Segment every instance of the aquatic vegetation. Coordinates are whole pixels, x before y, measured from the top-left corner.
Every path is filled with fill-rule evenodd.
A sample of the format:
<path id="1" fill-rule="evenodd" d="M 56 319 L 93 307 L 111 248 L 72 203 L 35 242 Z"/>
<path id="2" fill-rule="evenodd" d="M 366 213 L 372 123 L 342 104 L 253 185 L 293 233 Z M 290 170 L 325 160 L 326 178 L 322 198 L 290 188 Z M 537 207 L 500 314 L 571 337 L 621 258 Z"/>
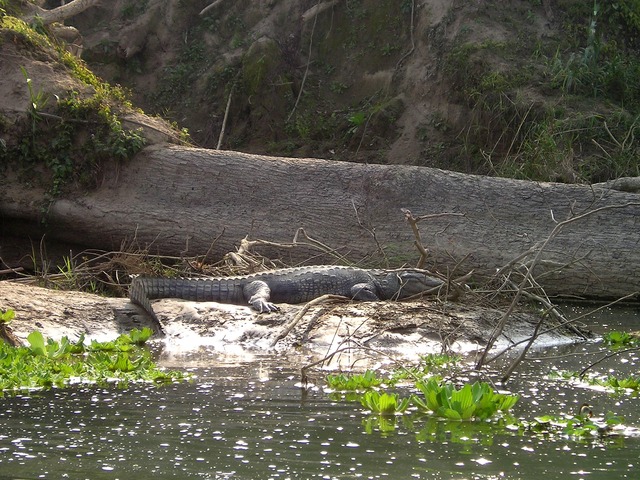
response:
<path id="1" fill-rule="evenodd" d="M 400 369 L 392 372 L 389 380 L 384 380 L 376 376 L 375 372 L 368 370 L 363 374 L 341 375 L 327 375 L 327 382 L 331 389 L 353 392 L 365 390 L 362 394 L 349 395 L 346 399 L 358 401 L 369 411 L 383 415 L 392 415 L 405 412 L 411 404 L 422 414 L 426 412 L 435 417 L 452 420 L 484 420 L 502 413 L 507 413 L 517 402 L 520 396 L 497 393 L 485 382 L 468 383 L 458 389 L 453 383 L 443 383 L 440 378 L 429 373 L 431 368 L 449 363 L 455 358 L 445 355 L 433 357 L 424 357 L 418 366 Z M 380 392 L 374 388 L 383 384 L 395 385 L 400 379 L 412 381 L 412 386 L 421 392 L 401 399 L 397 393 Z"/>
<path id="2" fill-rule="evenodd" d="M 430 377 L 445 370 L 445 369 L 450 373 L 461 360 L 460 356 L 453 354 L 429 354 L 421 356 L 418 364 L 414 366 L 409 366 L 399 369 L 394 370 L 386 383 L 390 385 L 394 385 L 400 382 L 407 381 L 413 382 Z"/>
<path id="3" fill-rule="evenodd" d="M 342 391 L 349 391 L 366 390 L 371 388 L 380 386 L 382 384 L 382 380 L 376 376 L 375 372 L 371 370 L 367 370 L 364 374 L 352 374 L 346 375 L 341 373 L 327 375 L 326 380 L 328 387 L 333 390 Z"/>
<path id="4" fill-rule="evenodd" d="M 626 348 L 640 346 L 640 336 L 635 333 L 631 333 L 618 331 L 611 331 L 603 336 L 603 343 L 613 349 Z"/>
<path id="5" fill-rule="evenodd" d="M 130 334 L 123 334 L 111 342 L 102 342 L 92 341 L 89 345 L 85 344 L 83 335 L 75 343 L 64 337 L 59 341 L 47 339 L 39 332 L 35 331 L 27 336 L 28 346 L 14 347 L 0 341 L 0 397 L 7 392 L 16 392 L 22 390 L 60 388 L 78 384 L 90 385 L 95 384 L 116 384 L 123 387 L 132 382 L 168 383 L 185 379 L 185 374 L 175 371 L 165 371 L 158 368 L 152 360 L 150 351 L 142 346 L 152 333 L 151 329 L 145 328 L 141 330 L 134 329 Z"/>
<path id="6" fill-rule="evenodd" d="M 496 393 L 490 385 L 485 382 L 468 383 L 458 389 L 451 383 L 441 383 L 434 379 L 430 379 L 426 382 L 417 382 L 416 387 L 422 392 L 423 396 L 412 395 L 412 402 L 419 410 L 432 412 L 435 416 L 455 420 L 487 419 L 501 412 L 508 412 L 517 402 L 520 396 Z"/>
<path id="7" fill-rule="evenodd" d="M 522 424 L 527 431 L 549 435 L 553 435 L 576 439 L 586 439 L 596 437 L 608 436 L 614 433 L 614 427 L 622 425 L 623 419 L 619 417 L 612 412 L 608 412 L 603 418 L 599 419 L 593 418 L 591 410 L 585 404 L 576 415 L 548 415 L 537 417 L 531 423 L 523 422 Z"/>
<path id="8" fill-rule="evenodd" d="M 587 386 L 602 387 L 614 393 L 622 393 L 626 391 L 636 394 L 640 391 L 640 377 L 634 376 L 619 378 L 613 375 L 584 375 L 577 372 L 567 371 L 554 372 L 550 377 L 555 377 L 580 383 Z"/>
<path id="9" fill-rule="evenodd" d="M 390 394 L 385 392 L 381 393 L 374 390 L 369 390 L 360 397 L 360 403 L 364 407 L 372 412 L 382 415 L 393 415 L 399 413 L 403 413 L 409 405 L 409 398 L 400 399 L 398 395 L 394 393 Z"/>

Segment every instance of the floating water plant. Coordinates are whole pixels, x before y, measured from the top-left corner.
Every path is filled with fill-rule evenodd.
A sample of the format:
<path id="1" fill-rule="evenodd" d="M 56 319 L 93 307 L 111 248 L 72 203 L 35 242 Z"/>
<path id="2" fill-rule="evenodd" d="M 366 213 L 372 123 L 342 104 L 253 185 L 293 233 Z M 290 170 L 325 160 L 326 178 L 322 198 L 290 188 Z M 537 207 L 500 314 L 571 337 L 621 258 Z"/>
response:
<path id="1" fill-rule="evenodd" d="M 399 413 L 403 413 L 409 405 L 409 398 L 399 399 L 398 394 L 381 393 L 374 390 L 369 390 L 362 395 L 360 399 L 362 406 L 374 413 L 382 415 L 393 415 Z"/>
<path id="2" fill-rule="evenodd" d="M 640 346 L 640 335 L 637 334 L 637 332 L 632 333 L 616 331 L 611 331 L 603 336 L 603 340 L 604 344 L 614 349 L 626 348 Z"/>
<path id="3" fill-rule="evenodd" d="M 441 372 L 446 368 L 449 374 L 454 369 L 456 364 L 461 361 L 461 357 L 453 354 L 438 354 L 435 353 L 431 354 L 420 356 L 420 361 L 417 365 L 402 368 L 394 370 L 386 383 L 390 385 L 394 385 L 400 382 L 409 381 L 415 382 L 432 376 L 436 373 Z"/>
<path id="4" fill-rule="evenodd" d="M 54 387 L 66 387 L 73 384 L 115 384 L 124 386 L 131 382 L 145 382 L 166 383 L 184 379 L 185 375 L 181 372 L 160 370 L 153 362 L 149 350 L 142 346 L 151 334 L 151 330 L 145 328 L 121 335 L 113 342 L 92 342 L 87 346 L 82 335 L 75 343 L 64 337 L 59 341 L 47 339 L 39 332 L 32 332 L 27 338 L 28 346 L 14 347 L 0 341 L 0 396 L 7 392 L 36 389 L 46 389 Z"/>
<path id="5" fill-rule="evenodd" d="M 451 382 L 442 384 L 433 378 L 425 382 L 417 382 L 416 386 L 421 392 L 423 396 L 415 395 L 411 397 L 412 402 L 419 410 L 431 412 L 436 416 L 448 419 L 456 420 L 487 419 L 501 412 L 507 412 L 518 402 L 519 396 L 496 393 L 487 382 L 476 382 L 472 384 L 466 384 L 458 390 Z"/>
<path id="6" fill-rule="evenodd" d="M 584 375 L 577 372 L 569 371 L 558 371 L 550 375 L 550 378 L 557 377 L 575 382 L 584 386 L 588 386 L 603 387 L 609 391 L 615 393 L 630 393 L 637 395 L 640 390 L 640 377 L 632 376 L 621 378 L 610 375 Z"/>
<path id="7" fill-rule="evenodd" d="M 546 435 L 559 435 L 570 438 L 579 439 L 586 439 L 596 437 L 604 437 L 614 434 L 614 428 L 622 425 L 623 420 L 612 412 L 608 412 L 603 418 L 599 419 L 592 418 L 592 413 L 590 409 L 583 406 L 578 414 L 574 415 L 547 415 L 535 418 L 533 422 L 525 423 L 526 429 L 535 433 L 542 433 Z"/>
<path id="8" fill-rule="evenodd" d="M 371 370 L 367 370 L 364 374 L 351 374 L 347 375 L 343 374 L 333 374 L 327 375 L 326 380 L 328 387 L 333 390 L 340 391 L 349 391 L 366 390 L 382 385 L 382 380 L 376 376 L 375 372 Z"/>

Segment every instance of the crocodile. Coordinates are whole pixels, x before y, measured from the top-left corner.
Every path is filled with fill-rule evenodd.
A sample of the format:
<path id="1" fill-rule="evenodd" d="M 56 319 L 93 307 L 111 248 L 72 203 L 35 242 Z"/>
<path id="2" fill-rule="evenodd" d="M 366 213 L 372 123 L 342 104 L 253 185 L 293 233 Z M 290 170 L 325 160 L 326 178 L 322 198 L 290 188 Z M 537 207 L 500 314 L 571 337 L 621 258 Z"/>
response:
<path id="1" fill-rule="evenodd" d="M 176 298 L 193 301 L 211 301 L 241 305 L 249 305 L 258 312 L 263 313 L 273 312 L 279 310 L 277 303 L 305 303 L 321 296 L 329 294 L 342 296 L 361 301 L 396 300 L 437 291 L 445 282 L 430 275 L 426 270 L 407 268 L 388 270 L 335 266 L 328 265 L 287 268 L 241 276 L 190 278 L 177 278 L 135 277 L 132 281 L 129 292 L 131 302 L 142 307 L 163 330 L 162 325 L 152 308 L 150 300 L 164 298 Z"/>

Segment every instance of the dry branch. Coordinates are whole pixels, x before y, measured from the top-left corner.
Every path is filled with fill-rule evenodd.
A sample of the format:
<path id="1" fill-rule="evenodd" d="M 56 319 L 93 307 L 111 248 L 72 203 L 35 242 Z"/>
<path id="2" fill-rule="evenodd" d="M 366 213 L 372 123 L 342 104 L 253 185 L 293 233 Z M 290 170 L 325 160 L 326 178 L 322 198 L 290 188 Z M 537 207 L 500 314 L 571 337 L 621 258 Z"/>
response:
<path id="1" fill-rule="evenodd" d="M 299 322 L 308 311 L 312 307 L 319 304 L 325 303 L 328 301 L 349 301 L 350 299 L 346 297 L 338 295 L 326 294 L 307 302 L 303 307 L 294 317 L 291 321 L 284 326 L 272 342 L 270 346 L 273 347 L 282 339 L 286 337 L 290 332 Z"/>
<path id="2" fill-rule="evenodd" d="M 41 22 L 45 25 L 58 22 L 62 22 L 66 19 L 74 16 L 97 4 L 101 0 L 73 0 L 73 1 L 51 10 L 46 10 L 36 6 L 35 12 L 25 18 L 26 21 L 31 21 L 38 17 Z"/>
<path id="3" fill-rule="evenodd" d="M 301 83 L 299 92 L 296 101 L 292 110 L 287 118 L 287 122 L 289 122 L 295 112 L 300 100 L 303 93 L 305 84 L 308 74 L 311 62 L 311 56 L 313 44 L 313 39 L 318 16 L 320 12 L 319 7 L 321 3 L 319 0 L 316 6 L 316 10 L 314 16 L 314 20 L 310 34 L 310 37 L 308 50 L 307 61 L 305 71 Z"/>
<path id="4" fill-rule="evenodd" d="M 587 217 L 606 210 L 627 208 L 631 206 L 638 206 L 640 203 L 632 202 L 619 205 L 610 205 L 594 209 L 572 217 L 566 220 L 557 223 L 545 241 L 541 244 L 525 274 L 513 298 L 511 303 L 500 319 L 493 332 L 481 356 L 476 365 L 476 369 L 480 369 L 486 363 L 489 352 L 504 329 L 507 322 L 528 285 L 533 282 L 533 271 L 537 265 L 544 250 L 555 237 L 562 231 L 565 226 L 583 219 Z M 533 342 L 529 342 L 529 347 L 532 343 Z M 553 219 L 553 212 L 551 212 L 552 217 Z"/>

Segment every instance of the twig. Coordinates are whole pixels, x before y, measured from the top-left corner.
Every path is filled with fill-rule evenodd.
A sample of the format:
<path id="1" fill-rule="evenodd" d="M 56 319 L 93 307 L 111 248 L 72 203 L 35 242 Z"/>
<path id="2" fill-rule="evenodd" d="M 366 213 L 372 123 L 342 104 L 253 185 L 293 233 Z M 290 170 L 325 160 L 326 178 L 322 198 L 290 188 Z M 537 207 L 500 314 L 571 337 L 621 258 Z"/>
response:
<path id="1" fill-rule="evenodd" d="M 630 206 L 639 206 L 640 202 L 627 202 L 629 203 L 618 205 L 610 205 L 597 208 L 575 216 L 566 220 L 557 223 L 549 235 L 541 245 L 525 274 L 511 303 L 494 329 L 481 356 L 476 365 L 477 370 L 481 368 L 486 362 L 489 352 L 504 329 L 509 318 L 513 312 L 517 303 L 522 295 L 526 285 L 529 284 L 532 277 L 532 273 L 539 261 L 542 254 L 546 247 L 562 230 L 566 225 L 583 219 L 594 214 L 611 209 L 626 208 Z"/>
<path id="2" fill-rule="evenodd" d="M 520 353 L 507 369 L 501 378 L 501 382 L 505 383 L 512 373 L 516 368 L 525 358 L 527 353 L 539 335 L 540 330 L 545 321 L 546 313 L 541 315 L 534 328 L 534 330 L 528 341 Z M 556 307 L 552 307 L 552 309 Z"/>
<path id="3" fill-rule="evenodd" d="M 405 59 L 415 51 L 414 27 L 415 5 L 415 0 L 412 0 L 411 12 L 410 31 L 411 49 L 402 56 L 397 63 L 394 70 L 397 71 L 399 67 Z"/>
<path id="4" fill-rule="evenodd" d="M 389 261 L 385 251 L 378 239 L 375 231 L 375 227 L 370 228 L 364 225 L 360 217 L 354 200 L 352 200 L 352 206 L 359 226 L 369 233 L 376 244 L 378 250 L 384 259 L 384 263 L 388 268 L 389 264 Z"/>
<path id="5" fill-rule="evenodd" d="M 598 364 L 609 358 L 625 353 L 635 351 L 639 351 L 640 347 L 634 347 L 632 348 L 616 351 L 606 355 L 595 361 L 580 371 L 578 376 L 582 379 L 588 370 L 589 370 Z"/>
<path id="6" fill-rule="evenodd" d="M 223 140 L 229 112 L 233 93 L 236 84 L 235 80 L 230 89 L 230 90 L 223 120 L 216 149 L 220 150 Z"/>
<path id="7" fill-rule="evenodd" d="M 362 134 L 357 148 L 354 154 L 354 159 L 357 159 L 357 157 L 365 137 L 368 125 L 371 119 L 375 112 L 371 111 L 364 125 Z"/>
<path id="8" fill-rule="evenodd" d="M 24 271 L 24 267 L 17 267 L 15 268 L 10 268 L 2 270 L 0 270 L 0 275 L 4 274 L 19 273 Z M 1 262 L 1 258 L 0 260 Z"/>
<path id="9" fill-rule="evenodd" d="M 316 298 L 306 303 L 300 311 L 296 314 L 292 320 L 283 327 L 272 342 L 270 347 L 274 347 L 278 342 L 280 340 L 286 337 L 290 332 L 298 323 L 309 310 L 313 306 L 330 301 L 349 301 L 350 298 L 338 295 L 327 294 Z"/>
<path id="10" fill-rule="evenodd" d="M 318 0 L 316 7 L 316 11 L 314 16 L 314 20 L 310 36 L 307 62 L 304 75 L 301 83 L 300 88 L 296 101 L 292 110 L 287 118 L 286 122 L 288 123 L 293 115 L 298 105 L 301 98 L 311 62 L 311 57 L 313 42 L 314 33 L 317 21 L 318 15 L 320 10 L 319 7 L 321 0 Z"/>
<path id="11" fill-rule="evenodd" d="M 411 211 L 403 207 L 401 210 L 410 226 L 414 234 L 415 239 L 414 244 L 420 253 L 420 257 L 417 264 L 417 268 L 423 268 L 429 254 L 429 250 L 422 244 L 421 234 L 417 225 L 418 222 L 423 220 L 448 216 L 465 216 L 465 213 L 448 212 L 444 212 L 436 214 L 430 214 L 414 217 Z"/>
<path id="12" fill-rule="evenodd" d="M 216 0 L 201 10 L 199 14 L 201 16 L 205 15 L 208 11 L 225 1 L 226 0 Z"/>

